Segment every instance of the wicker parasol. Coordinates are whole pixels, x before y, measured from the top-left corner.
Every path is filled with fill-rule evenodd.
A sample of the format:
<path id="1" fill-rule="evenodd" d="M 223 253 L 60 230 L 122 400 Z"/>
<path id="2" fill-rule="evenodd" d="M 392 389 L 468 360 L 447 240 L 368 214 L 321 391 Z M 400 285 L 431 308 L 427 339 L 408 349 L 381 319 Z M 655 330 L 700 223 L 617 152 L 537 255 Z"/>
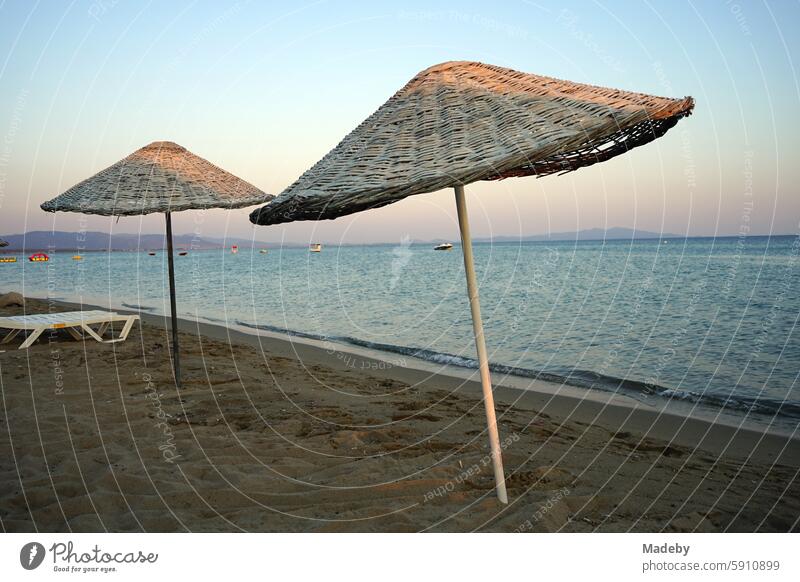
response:
<path id="1" fill-rule="evenodd" d="M 601 162 L 660 137 L 693 109 L 693 99 L 670 99 L 558 80 L 474 62 L 449 62 L 422 71 L 337 146 L 267 206 L 253 211 L 251 221 L 263 225 L 299 220 L 329 219 L 396 202 L 405 197 L 480 181 L 569 171 Z"/>
<path id="2" fill-rule="evenodd" d="M 171 213 L 184 210 L 219 208 L 235 209 L 266 202 L 274 197 L 171 142 L 154 142 L 138 150 L 117 163 L 76 185 L 57 197 L 41 205 L 42 209 L 49 212 L 64 211 L 103 215 L 130 216 L 165 212 L 172 323 L 173 357 L 176 385 L 180 388 L 181 382 L 178 342 Z"/>
<path id="3" fill-rule="evenodd" d="M 422 71 L 337 146 L 269 204 L 254 211 L 249 218 L 256 224 L 266 225 L 298 220 L 330 219 L 368 209 L 388 205 L 405 197 L 452 187 L 455 191 L 468 289 L 498 497 L 506 504 L 507 498 L 471 245 L 464 185 L 476 181 L 566 172 L 601 162 L 660 137 L 694 109 L 693 98 L 670 99 L 570 82 L 473 62 L 447 62 Z"/>

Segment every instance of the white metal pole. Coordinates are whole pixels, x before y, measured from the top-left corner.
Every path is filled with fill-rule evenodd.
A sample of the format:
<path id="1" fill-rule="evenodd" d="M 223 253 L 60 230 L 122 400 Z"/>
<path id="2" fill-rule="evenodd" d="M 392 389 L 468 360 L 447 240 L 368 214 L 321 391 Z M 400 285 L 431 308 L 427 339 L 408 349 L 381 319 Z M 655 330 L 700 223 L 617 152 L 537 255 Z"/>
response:
<path id="1" fill-rule="evenodd" d="M 461 237 L 468 293 L 470 305 L 481 380 L 494 474 L 498 499 L 504 504 L 508 503 L 499 437 L 496 418 L 488 359 L 485 343 L 480 308 L 478 289 L 474 266 L 471 239 L 465 195 L 463 186 L 455 186 L 455 194 L 457 211 Z"/>

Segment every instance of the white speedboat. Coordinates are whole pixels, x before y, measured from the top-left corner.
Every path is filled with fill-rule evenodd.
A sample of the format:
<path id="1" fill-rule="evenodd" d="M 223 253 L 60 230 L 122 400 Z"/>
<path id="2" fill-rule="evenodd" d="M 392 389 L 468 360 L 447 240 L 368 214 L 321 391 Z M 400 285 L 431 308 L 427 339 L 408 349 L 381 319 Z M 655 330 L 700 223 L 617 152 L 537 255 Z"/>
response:
<path id="1" fill-rule="evenodd" d="M 322 248 L 322 247 L 321 243 L 314 243 L 310 245 L 309 250 L 311 252 L 321 252 Z"/>
<path id="2" fill-rule="evenodd" d="M 447 251 L 452 250 L 453 246 L 451 243 L 442 243 L 434 247 L 434 250 L 441 251 Z"/>

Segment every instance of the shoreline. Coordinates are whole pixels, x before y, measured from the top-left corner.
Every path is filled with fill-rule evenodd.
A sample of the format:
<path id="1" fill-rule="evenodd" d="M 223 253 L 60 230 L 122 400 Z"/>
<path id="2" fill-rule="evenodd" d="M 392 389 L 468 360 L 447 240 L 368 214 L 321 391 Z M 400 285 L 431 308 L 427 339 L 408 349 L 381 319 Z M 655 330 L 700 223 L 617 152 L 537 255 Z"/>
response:
<path id="1" fill-rule="evenodd" d="M 800 434 L 795 430 L 793 434 L 778 430 L 768 431 L 756 426 L 737 425 L 724 418 L 714 420 L 680 412 L 674 408 L 687 408 L 684 403 L 671 403 L 662 398 L 659 406 L 648 406 L 629 396 L 524 377 L 491 373 L 499 419 L 503 419 L 501 407 L 506 406 L 541 412 L 564 423 L 576 422 L 603 427 L 612 432 L 633 433 L 643 438 L 663 440 L 671 444 L 696 448 L 716 455 L 770 462 L 780 459 L 800 468 Z M 482 393 L 477 370 L 445 364 L 438 364 L 412 357 L 356 346 L 288 335 L 269 331 L 179 317 L 178 330 L 222 341 L 255 347 L 270 354 L 294 359 L 304 363 L 327 366 L 342 371 L 360 371 L 389 380 L 404 382 L 423 389 L 432 386 L 480 398 Z M 69 309 L 112 309 L 119 312 L 139 315 L 144 323 L 169 330 L 170 316 L 134 310 L 128 307 L 112 307 L 30 296 Z"/>
<path id="2" fill-rule="evenodd" d="M 505 383 L 529 388 L 531 381 L 513 379 L 518 376 L 554 383 L 561 394 L 570 392 L 584 398 L 587 393 L 576 388 L 613 394 L 628 402 L 627 397 L 655 410 L 763 432 L 797 436 L 800 402 L 792 383 L 796 357 L 791 350 L 780 351 L 761 327 L 763 304 L 741 313 L 745 320 L 697 318 L 680 312 L 680 305 L 691 299 L 713 310 L 712 292 L 705 298 L 706 283 L 689 297 L 688 292 L 663 295 L 669 281 L 652 286 L 648 281 L 629 281 L 623 293 L 617 293 L 608 282 L 599 283 L 599 293 L 613 293 L 609 315 L 595 309 L 576 319 L 573 309 L 585 309 L 572 295 L 568 310 L 539 321 L 535 314 L 547 312 L 547 306 L 536 302 L 536 312 L 523 307 L 526 302 L 542 300 L 530 296 L 530 289 L 509 294 L 502 285 L 489 286 L 500 302 L 508 302 L 487 321 L 491 329 L 489 345 L 491 374 Z M 179 317 L 227 326 L 253 334 L 277 333 L 289 341 L 300 342 L 303 337 L 335 342 L 341 351 L 356 352 L 362 347 L 401 355 L 377 355 L 384 360 L 419 358 L 434 363 L 433 371 L 450 375 L 477 368 L 472 338 L 458 302 L 465 298 L 449 283 L 446 296 L 439 292 L 425 296 L 425 305 L 437 305 L 424 317 L 435 325 L 414 331 L 415 316 L 405 306 L 414 296 L 404 292 L 383 315 L 375 297 L 387 290 L 380 283 L 366 301 L 339 306 L 326 301 L 315 306 L 313 294 L 306 297 L 303 277 L 287 275 L 313 268 L 302 252 L 277 261 L 215 259 L 206 251 L 198 253 L 179 271 L 187 275 L 179 303 Z M 164 315 L 170 310 L 162 288 L 133 289 L 128 283 L 134 275 L 141 286 L 145 271 L 148 281 L 165 277 L 166 260 L 127 255 L 129 261 L 86 261 L 69 266 L 58 260 L 51 269 L 19 267 L 10 271 L 23 273 L 26 289 L 73 303 L 81 302 L 129 311 Z M 624 318 L 626 301 L 638 307 L 646 301 L 674 301 L 669 319 L 647 309 L 631 321 Z M 258 296 L 252 272 L 260 272 L 269 291 L 254 308 L 250 295 Z M 606 256 L 604 247 L 592 248 L 589 260 L 618 262 L 615 254 Z M 784 241 L 775 256 L 775 268 L 783 271 L 789 241 Z M 221 288 L 237 287 L 230 304 L 216 300 Z M 326 277 L 318 287 L 337 294 L 335 277 Z M 323 269 L 338 269 L 340 259 L 334 249 Z M 437 270 L 441 253 L 419 258 Z M 380 252 L 381 260 L 364 264 L 389 266 L 390 252 Z M 707 326 L 715 332 L 704 339 L 702 334 L 684 331 Z M 269 278 L 276 270 L 287 273 L 286 284 Z M 538 281 L 542 272 L 537 266 L 530 273 L 517 275 Z M 739 340 L 754 332 L 760 341 L 754 346 Z M 726 273 L 733 275 L 738 259 L 726 260 Z M 459 266 L 447 258 L 445 272 L 452 275 Z M 4 287 L 17 287 L 19 278 L 5 277 Z M 522 256 L 513 251 L 500 264 L 516 261 Z M 735 248 L 713 251 L 723 259 Z M 196 294 L 189 290 L 196 284 L 208 292 Z M 53 285 L 50 279 L 63 276 L 66 283 Z M 508 327 L 509 321 L 520 326 L 520 334 Z M 723 278 L 722 292 L 727 293 L 729 277 Z M 454 326 L 442 335 L 437 326 Z M 641 261 L 650 262 L 650 250 Z M 359 288 L 348 286 L 348 294 Z M 354 255 L 359 261 L 368 255 Z"/>

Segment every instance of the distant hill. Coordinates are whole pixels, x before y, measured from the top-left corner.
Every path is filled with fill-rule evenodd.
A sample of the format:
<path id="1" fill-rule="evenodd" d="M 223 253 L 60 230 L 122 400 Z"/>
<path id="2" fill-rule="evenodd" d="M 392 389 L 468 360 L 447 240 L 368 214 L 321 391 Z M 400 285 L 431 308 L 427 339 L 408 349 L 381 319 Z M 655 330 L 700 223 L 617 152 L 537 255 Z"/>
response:
<path id="1" fill-rule="evenodd" d="M 111 235 L 107 233 L 93 231 L 82 233 L 55 231 L 33 231 L 28 233 L 3 236 L 9 244 L 3 251 L 47 251 L 51 252 L 66 251 L 143 250 L 158 250 L 166 247 L 165 234 L 135 234 L 121 233 Z M 244 249 L 253 247 L 258 248 L 265 247 L 267 243 L 237 238 L 224 239 L 196 237 L 195 235 L 184 234 L 174 236 L 174 244 L 176 248 L 190 248 L 196 250 L 220 248 L 236 244 Z"/>

